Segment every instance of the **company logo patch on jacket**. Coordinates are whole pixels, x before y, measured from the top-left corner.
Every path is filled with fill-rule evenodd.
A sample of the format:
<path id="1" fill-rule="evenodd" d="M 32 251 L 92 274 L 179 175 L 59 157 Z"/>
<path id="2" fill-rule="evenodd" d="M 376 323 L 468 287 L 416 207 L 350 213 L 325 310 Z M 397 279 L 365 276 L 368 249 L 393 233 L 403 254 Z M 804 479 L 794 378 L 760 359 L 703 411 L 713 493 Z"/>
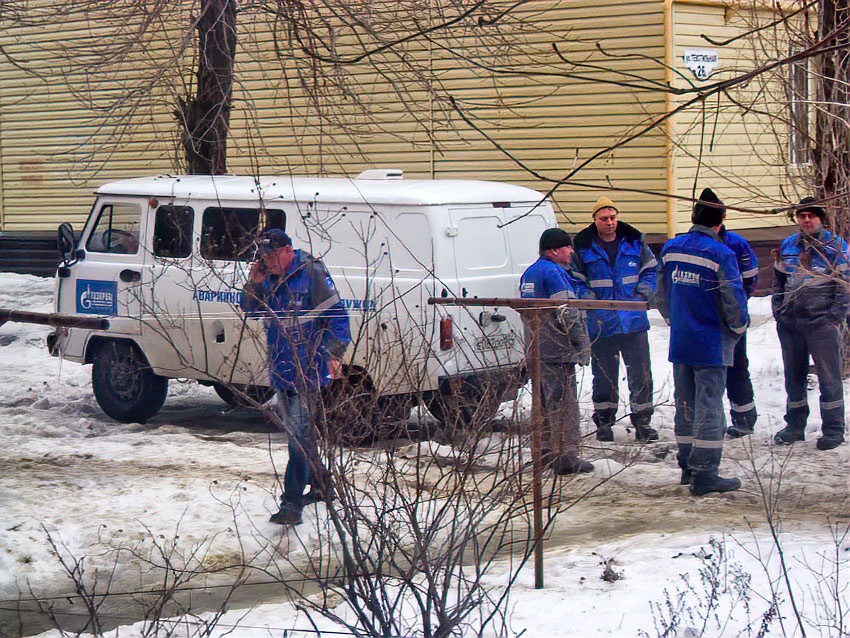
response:
<path id="1" fill-rule="evenodd" d="M 671 279 L 674 284 L 679 284 L 695 286 L 700 286 L 700 275 L 699 273 L 683 270 L 678 267 L 674 269 L 671 275 Z"/>
<path id="2" fill-rule="evenodd" d="M 527 294 L 529 295 L 535 293 L 535 284 L 532 282 L 526 282 L 521 284 L 520 289 L 521 294 Z"/>

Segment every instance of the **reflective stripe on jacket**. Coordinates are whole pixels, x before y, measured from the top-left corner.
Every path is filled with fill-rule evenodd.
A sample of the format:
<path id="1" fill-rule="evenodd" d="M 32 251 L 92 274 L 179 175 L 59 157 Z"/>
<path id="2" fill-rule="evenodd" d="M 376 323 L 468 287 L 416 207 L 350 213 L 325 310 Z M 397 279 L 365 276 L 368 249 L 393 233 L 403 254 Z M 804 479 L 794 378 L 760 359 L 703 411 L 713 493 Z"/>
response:
<path id="1" fill-rule="evenodd" d="M 597 244 L 598 232 L 595 225 L 591 224 L 577 235 L 574 241 L 576 252 L 574 272 L 578 280 L 577 293 L 580 298 L 608 299 L 634 301 L 649 301 L 654 298 L 657 282 L 657 261 L 647 246 L 641 233 L 634 227 L 619 221 L 617 225 L 618 250 L 615 263 L 611 263 L 605 250 Z M 587 314 L 590 339 L 649 330 L 649 324 L 646 311 L 606 310 L 589 310 Z"/>
<path id="2" fill-rule="evenodd" d="M 295 258 L 283 277 L 270 275 L 260 284 L 247 284 L 242 295 L 242 309 L 251 316 L 261 316 L 265 318 L 267 336 L 270 384 L 276 390 L 298 392 L 323 386 L 331 381 L 328 370 L 328 357 L 341 358 L 351 340 L 348 315 L 324 264 L 304 251 L 295 250 Z"/>
<path id="3" fill-rule="evenodd" d="M 746 331 L 749 321 L 746 297 L 734 252 L 721 242 L 717 234 L 710 228 L 694 225 L 688 233 L 668 240 L 662 248 L 657 300 L 659 310 L 671 327 L 669 358 L 670 362 L 698 366 L 732 366 L 734 346 L 740 335 Z"/>

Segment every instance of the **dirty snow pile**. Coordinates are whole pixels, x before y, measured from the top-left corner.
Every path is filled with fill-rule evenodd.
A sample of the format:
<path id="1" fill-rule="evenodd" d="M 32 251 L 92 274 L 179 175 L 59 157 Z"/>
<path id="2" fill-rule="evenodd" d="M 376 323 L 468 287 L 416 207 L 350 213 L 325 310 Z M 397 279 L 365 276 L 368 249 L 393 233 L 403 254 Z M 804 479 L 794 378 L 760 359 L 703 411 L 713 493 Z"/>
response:
<path id="1" fill-rule="evenodd" d="M 738 493 L 694 498 L 680 484 L 674 449 L 671 369 L 666 360 L 667 329 L 654 311 L 650 335 L 657 404 L 653 425 L 661 431 L 661 441 L 645 447 L 635 443 L 626 417 L 617 422 L 615 443 L 599 443 L 588 435 L 583 454 L 597 465 L 595 473 L 576 480 L 587 489 L 610 477 L 575 507 L 560 516 L 545 543 L 544 589 L 535 589 L 532 566 L 523 568 L 508 600 L 509 630 L 531 636 L 661 636 L 675 614 L 680 623 L 668 636 L 757 635 L 770 601 L 778 601 L 763 635 L 801 635 L 798 615 L 808 635 L 839 635 L 835 607 L 846 602 L 850 561 L 849 444 L 827 453 L 814 449 L 820 419 L 815 408 L 805 443 L 777 450 L 771 443 L 772 434 L 782 427 L 785 401 L 780 354 L 768 298 L 749 302 L 753 321 L 747 338 L 760 418 L 755 436 L 726 443 L 721 474 L 741 477 L 745 487 Z M 44 344 L 49 327 L 6 322 L 0 332 L 0 635 L 61 636 L 48 621 L 17 613 L 39 599 L 61 611 L 57 618 L 69 627 L 83 610 L 70 602 L 74 589 L 63 568 L 108 569 L 111 592 L 131 591 L 143 581 L 145 567 L 167 557 L 188 567 L 229 565 L 241 558 L 283 553 L 291 564 L 323 548 L 315 531 L 324 514 L 324 504 L 305 509 L 305 523 L 292 531 L 266 522 L 279 490 L 274 473 L 286 464 L 286 440 L 255 411 L 229 410 L 208 387 L 172 381 L 164 410 L 147 424 L 118 424 L 102 414 L 91 393 L 90 368 L 50 357 Z M 197 604 L 170 636 L 199 635 L 200 623 L 211 621 L 210 637 L 309 636 L 341 629 L 323 618 L 309 618 L 284 599 L 280 588 L 266 586 L 238 592 L 224 615 L 212 622 L 216 590 L 197 594 Z M 0 307 L 52 312 L 53 281 L 28 276 L 0 274 Z M 152 634 L 129 602 L 103 611 L 106 635 L 124 638 Z M 764 516 L 765 494 L 779 510 L 781 557 Z M 590 433 L 590 371 L 582 370 L 582 427 Z M 505 586 L 511 565 L 506 559 L 484 582 L 496 591 Z M 528 412 L 527 390 L 516 405 L 503 405 L 504 417 Z M 209 585 L 225 584 L 229 574 L 210 575 Z M 837 612 L 846 632 L 850 619 L 842 606 Z M 817 383 L 813 381 L 809 404 L 818 406 Z M 623 375 L 621 404 L 629 399 Z M 712 601 L 712 617 L 704 618 L 707 601 Z M 789 570 L 787 582 L 780 568 L 780 558 Z"/>

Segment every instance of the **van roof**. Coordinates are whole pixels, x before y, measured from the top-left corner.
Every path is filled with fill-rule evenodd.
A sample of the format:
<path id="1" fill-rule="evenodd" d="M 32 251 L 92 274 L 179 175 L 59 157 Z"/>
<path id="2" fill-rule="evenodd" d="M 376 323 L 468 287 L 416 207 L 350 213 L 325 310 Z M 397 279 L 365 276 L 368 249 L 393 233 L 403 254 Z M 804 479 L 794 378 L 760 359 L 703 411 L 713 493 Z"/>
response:
<path id="1" fill-rule="evenodd" d="M 497 182 L 466 180 L 360 179 L 345 177 L 318 178 L 283 176 L 258 178 L 226 175 L 215 176 L 197 175 L 160 176 L 135 178 L 105 183 L 95 191 L 100 195 L 131 195 L 183 199 L 194 198 L 212 200 L 257 201 L 262 191 L 264 201 L 307 201 L 345 203 L 428 205 L 486 203 L 498 202 L 531 203 L 539 202 L 543 196 L 535 190 L 516 185 Z"/>

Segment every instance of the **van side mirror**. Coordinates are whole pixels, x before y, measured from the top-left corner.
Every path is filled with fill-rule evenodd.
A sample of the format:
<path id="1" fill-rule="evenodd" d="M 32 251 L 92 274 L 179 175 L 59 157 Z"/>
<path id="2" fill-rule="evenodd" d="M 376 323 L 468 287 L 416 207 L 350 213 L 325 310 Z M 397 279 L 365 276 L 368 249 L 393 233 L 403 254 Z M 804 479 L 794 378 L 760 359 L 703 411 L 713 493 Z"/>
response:
<path id="1" fill-rule="evenodd" d="M 75 251 L 77 242 L 73 228 L 70 223 L 65 222 L 58 227 L 57 234 L 57 245 L 61 260 L 66 266 L 77 261 Z"/>

